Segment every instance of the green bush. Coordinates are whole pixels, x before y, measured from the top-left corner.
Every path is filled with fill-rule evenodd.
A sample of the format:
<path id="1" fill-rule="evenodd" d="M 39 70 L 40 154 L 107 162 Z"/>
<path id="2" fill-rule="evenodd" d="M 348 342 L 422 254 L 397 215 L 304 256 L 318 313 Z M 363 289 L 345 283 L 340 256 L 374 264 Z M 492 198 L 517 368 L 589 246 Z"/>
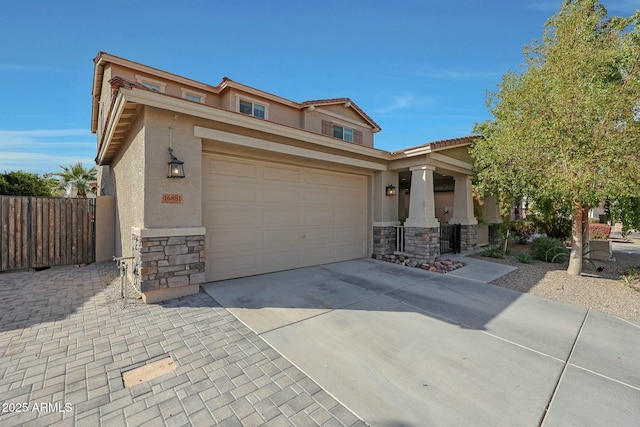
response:
<path id="1" fill-rule="evenodd" d="M 486 248 L 485 248 L 481 254 L 481 256 L 493 258 L 503 258 L 503 252 L 501 248 L 496 246 L 490 246 Z"/>
<path id="2" fill-rule="evenodd" d="M 536 228 L 535 224 L 531 221 L 525 220 L 517 220 L 511 222 L 511 227 L 512 231 L 516 236 L 519 243 L 523 244 L 527 242 L 532 235 L 536 232 Z"/>
<path id="3" fill-rule="evenodd" d="M 535 239 L 531 243 L 531 255 L 533 259 L 535 259 L 547 262 L 560 263 L 565 262 L 569 256 L 569 252 L 562 241 L 558 239 L 549 237 L 540 237 Z"/>
<path id="4" fill-rule="evenodd" d="M 564 240 L 571 236 L 571 203 L 561 202 L 553 199 L 547 200 L 538 200 L 532 207 L 530 214 L 527 218 L 534 222 L 539 231 L 547 236 Z"/>
<path id="5" fill-rule="evenodd" d="M 521 263 L 530 264 L 532 261 L 530 255 L 526 253 L 522 253 L 518 255 L 517 258 Z"/>

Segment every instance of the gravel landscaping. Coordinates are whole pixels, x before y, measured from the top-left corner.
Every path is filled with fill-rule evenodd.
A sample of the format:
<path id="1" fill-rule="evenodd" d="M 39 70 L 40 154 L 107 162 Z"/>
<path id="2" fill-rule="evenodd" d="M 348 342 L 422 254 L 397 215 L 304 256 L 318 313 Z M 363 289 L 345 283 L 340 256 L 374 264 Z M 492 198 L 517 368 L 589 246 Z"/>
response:
<path id="1" fill-rule="evenodd" d="M 528 245 L 509 245 L 509 254 L 503 258 L 487 258 L 478 254 L 473 256 L 484 260 L 516 266 L 516 270 L 492 282 L 495 285 L 538 296 L 603 312 L 640 323 L 640 284 L 636 281 L 629 286 L 620 277 L 628 266 L 640 267 L 640 254 L 631 254 L 614 250 L 613 255 L 615 260 L 604 263 L 598 263 L 595 267 L 605 267 L 600 271 L 588 263 L 584 263 L 583 274 L 577 277 L 566 273 L 567 264 L 554 264 L 534 260 L 528 264 L 520 262 L 517 257 L 520 253 L 528 253 L 529 249 Z M 627 245 L 640 248 L 640 238 L 633 238 Z"/>

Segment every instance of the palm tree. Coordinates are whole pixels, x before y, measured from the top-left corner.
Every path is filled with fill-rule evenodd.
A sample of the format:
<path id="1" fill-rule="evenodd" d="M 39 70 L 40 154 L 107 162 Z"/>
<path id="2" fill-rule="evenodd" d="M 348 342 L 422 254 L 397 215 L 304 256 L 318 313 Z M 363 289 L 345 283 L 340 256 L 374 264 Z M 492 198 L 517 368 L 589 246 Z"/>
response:
<path id="1" fill-rule="evenodd" d="M 67 197 L 72 196 L 74 192 L 77 197 L 86 198 L 87 192 L 90 188 L 90 184 L 96 181 L 97 177 L 97 171 L 95 166 L 88 169 L 84 168 L 81 162 L 76 163 L 76 164 L 68 166 L 60 166 L 64 171 L 52 174 L 58 181 L 57 189 L 63 191 Z"/>

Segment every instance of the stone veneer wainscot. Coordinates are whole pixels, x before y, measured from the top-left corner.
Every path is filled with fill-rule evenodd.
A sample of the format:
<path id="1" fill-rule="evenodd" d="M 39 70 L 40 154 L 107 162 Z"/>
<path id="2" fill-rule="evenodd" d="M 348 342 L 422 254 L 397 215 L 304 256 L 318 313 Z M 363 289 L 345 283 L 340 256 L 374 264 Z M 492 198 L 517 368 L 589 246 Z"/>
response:
<path id="1" fill-rule="evenodd" d="M 469 251 L 473 250 L 477 248 L 478 235 L 477 231 L 478 225 L 461 225 L 461 234 L 460 239 L 461 247 L 461 251 Z"/>
<path id="2" fill-rule="evenodd" d="M 387 226 L 389 225 L 379 226 L 373 225 L 373 253 L 374 257 L 380 255 L 380 256 L 393 254 L 396 250 L 396 239 L 397 233 L 395 225 Z"/>
<path id="3" fill-rule="evenodd" d="M 433 263 L 440 255 L 440 244 L 439 246 L 440 231 L 439 227 L 430 228 L 412 227 L 404 227 L 405 237 L 405 253 L 410 257 L 426 263 Z"/>
<path id="4" fill-rule="evenodd" d="M 195 293 L 199 287 L 205 280 L 205 231 L 204 227 L 149 229 L 141 229 L 134 226 L 132 233 L 133 279 L 143 296 L 147 293 L 172 288 L 190 287 L 189 293 Z"/>

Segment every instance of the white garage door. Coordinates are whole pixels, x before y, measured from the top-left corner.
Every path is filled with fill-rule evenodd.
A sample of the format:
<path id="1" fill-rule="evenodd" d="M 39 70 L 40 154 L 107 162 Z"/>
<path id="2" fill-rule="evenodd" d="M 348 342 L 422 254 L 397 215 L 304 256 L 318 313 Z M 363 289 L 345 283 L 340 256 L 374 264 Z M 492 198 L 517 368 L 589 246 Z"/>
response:
<path id="1" fill-rule="evenodd" d="M 212 281 L 245 276 L 365 257 L 368 249 L 367 204 L 367 180 L 365 176 L 345 174 L 300 167 L 211 155 L 203 155 L 203 221 L 206 228 L 206 281 Z"/>

